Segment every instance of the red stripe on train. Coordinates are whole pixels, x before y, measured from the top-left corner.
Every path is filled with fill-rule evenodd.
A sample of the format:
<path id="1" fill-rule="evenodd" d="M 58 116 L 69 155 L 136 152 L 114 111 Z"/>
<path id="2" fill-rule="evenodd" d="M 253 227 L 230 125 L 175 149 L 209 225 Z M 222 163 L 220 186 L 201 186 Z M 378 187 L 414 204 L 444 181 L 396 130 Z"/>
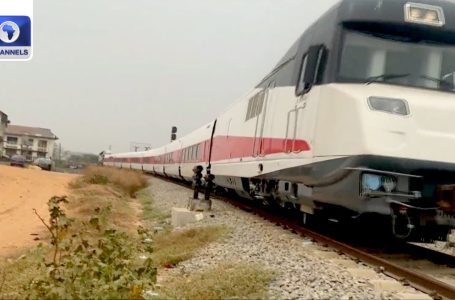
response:
<path id="1" fill-rule="evenodd" d="M 225 159 L 248 157 L 260 155 L 262 156 L 272 154 L 288 152 L 295 151 L 293 152 L 310 151 L 310 146 L 305 140 L 290 140 L 279 138 L 261 138 L 229 136 L 216 136 L 214 139 L 212 151 L 212 161 L 227 160 Z"/>
<path id="2" fill-rule="evenodd" d="M 211 160 L 212 162 L 236 158 L 242 158 L 256 156 L 262 156 L 279 153 L 310 151 L 310 146 L 305 140 L 291 140 L 279 138 L 260 138 L 232 136 L 214 136 L 213 143 Z M 183 150 L 174 151 L 172 155 L 172 162 L 166 160 L 169 153 L 158 156 L 139 158 L 114 158 L 114 161 L 120 162 L 120 161 L 132 163 L 157 164 L 168 164 L 196 162 L 204 162 L 209 160 L 209 149 L 210 139 L 199 143 L 200 149 L 198 160 L 182 161 L 182 156 Z M 195 146 L 194 144 L 187 147 Z"/>

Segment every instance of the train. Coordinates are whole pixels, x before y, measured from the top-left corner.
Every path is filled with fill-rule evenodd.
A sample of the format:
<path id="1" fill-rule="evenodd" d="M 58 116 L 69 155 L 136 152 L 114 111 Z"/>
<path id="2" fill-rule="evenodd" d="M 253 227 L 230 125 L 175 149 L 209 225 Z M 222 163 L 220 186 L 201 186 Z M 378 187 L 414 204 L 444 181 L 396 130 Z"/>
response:
<path id="1" fill-rule="evenodd" d="M 110 154 L 103 158 L 103 165 L 121 168 L 129 168 L 191 182 L 195 166 L 214 176 L 215 187 L 235 193 L 247 199 L 272 203 L 301 212 L 303 223 L 318 216 L 335 222 L 380 216 L 386 221 L 384 228 L 396 238 L 404 240 L 420 236 L 435 238 L 454 227 L 455 197 L 455 2 L 443 0 L 342 0 L 317 19 L 293 44 L 271 72 L 215 119 L 196 130 L 161 147 L 141 152 Z"/>

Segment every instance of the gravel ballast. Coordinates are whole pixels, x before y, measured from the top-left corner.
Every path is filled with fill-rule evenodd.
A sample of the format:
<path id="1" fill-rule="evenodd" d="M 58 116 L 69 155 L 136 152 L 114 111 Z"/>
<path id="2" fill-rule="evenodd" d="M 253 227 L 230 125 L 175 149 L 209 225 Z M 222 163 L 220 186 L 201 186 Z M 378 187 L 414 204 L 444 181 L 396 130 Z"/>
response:
<path id="1" fill-rule="evenodd" d="M 432 299 L 408 286 L 403 286 L 396 281 L 380 273 L 375 272 L 372 267 L 357 263 L 346 256 L 319 245 L 307 239 L 291 233 L 257 216 L 240 210 L 224 202 L 214 199 L 211 212 L 204 212 L 204 219 L 196 223 L 190 224 L 184 228 L 190 228 L 195 226 L 224 225 L 232 229 L 231 234 L 226 238 L 213 243 L 202 249 L 190 260 L 180 263 L 173 269 L 166 271 L 166 276 L 179 276 L 201 270 L 215 265 L 219 262 L 234 261 L 241 261 L 259 264 L 274 271 L 276 275 L 269 288 L 269 296 L 273 299 L 405 299 L 410 295 L 415 299 Z M 191 190 L 171 183 L 158 178 L 152 177 L 150 191 L 153 198 L 155 208 L 164 213 L 170 214 L 172 207 L 186 207 L 189 197 L 193 195 Z"/>

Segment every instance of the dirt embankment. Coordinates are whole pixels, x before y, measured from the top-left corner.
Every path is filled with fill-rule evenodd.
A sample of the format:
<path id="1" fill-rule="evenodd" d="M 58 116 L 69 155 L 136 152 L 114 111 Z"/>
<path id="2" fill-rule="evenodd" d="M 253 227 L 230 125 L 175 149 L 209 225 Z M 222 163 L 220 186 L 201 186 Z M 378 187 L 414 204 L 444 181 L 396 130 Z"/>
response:
<path id="1" fill-rule="evenodd" d="M 42 217 L 46 220 L 48 219 L 47 202 L 52 196 L 59 195 L 68 195 L 68 183 L 78 175 L 49 172 L 39 170 L 18 168 L 0 165 L 0 257 L 12 256 L 19 253 L 20 250 L 37 244 L 36 238 L 43 238 L 45 235 L 45 227 L 33 212 L 34 207 Z"/>

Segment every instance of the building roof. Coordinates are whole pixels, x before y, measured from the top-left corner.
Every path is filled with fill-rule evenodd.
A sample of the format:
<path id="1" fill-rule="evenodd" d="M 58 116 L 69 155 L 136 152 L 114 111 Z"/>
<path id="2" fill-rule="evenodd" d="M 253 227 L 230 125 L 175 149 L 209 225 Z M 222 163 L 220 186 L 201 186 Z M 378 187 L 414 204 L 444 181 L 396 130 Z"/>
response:
<path id="1" fill-rule="evenodd" d="M 7 125 L 9 123 L 8 119 L 8 115 L 2 111 L 0 109 L 0 123 L 4 125 Z"/>
<path id="2" fill-rule="evenodd" d="M 54 134 L 53 134 L 51 130 L 46 128 L 32 127 L 16 125 L 8 125 L 5 132 L 6 135 L 27 136 L 41 137 L 44 138 L 49 139 L 53 139 L 57 140 L 59 138 Z"/>

